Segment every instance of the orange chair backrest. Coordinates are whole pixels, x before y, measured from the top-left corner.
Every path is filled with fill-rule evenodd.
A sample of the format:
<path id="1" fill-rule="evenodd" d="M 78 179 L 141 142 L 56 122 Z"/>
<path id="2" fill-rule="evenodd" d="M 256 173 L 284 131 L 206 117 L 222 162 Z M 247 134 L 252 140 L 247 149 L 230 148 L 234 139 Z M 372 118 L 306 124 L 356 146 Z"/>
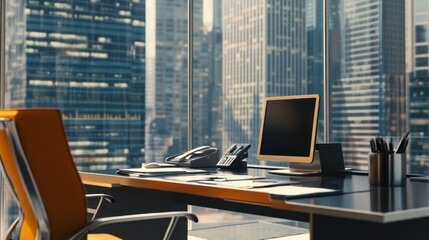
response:
<path id="1" fill-rule="evenodd" d="M 23 151 L 46 212 L 50 229 L 50 239 L 67 239 L 87 224 L 86 200 L 83 186 L 69 149 L 60 111 L 56 109 L 19 109 L 15 110 L 0 110 L 0 118 L 14 120 Z M 20 239 L 35 239 L 37 231 L 37 216 L 32 208 L 23 184 L 13 160 L 10 143 L 4 129 L 0 131 L 0 154 L 5 170 L 8 174 L 17 195 L 23 214 L 23 224 L 20 233 Z"/>

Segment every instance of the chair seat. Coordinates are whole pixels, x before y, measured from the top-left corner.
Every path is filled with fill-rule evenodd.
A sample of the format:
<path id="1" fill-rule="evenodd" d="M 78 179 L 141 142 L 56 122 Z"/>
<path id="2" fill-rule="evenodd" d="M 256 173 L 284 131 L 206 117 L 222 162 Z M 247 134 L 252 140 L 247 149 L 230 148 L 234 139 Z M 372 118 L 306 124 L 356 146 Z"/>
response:
<path id="1" fill-rule="evenodd" d="M 105 234 L 99 233 L 101 234 L 88 234 L 87 236 L 87 240 L 121 240 L 121 238 L 119 238 L 113 235 L 109 234 Z"/>

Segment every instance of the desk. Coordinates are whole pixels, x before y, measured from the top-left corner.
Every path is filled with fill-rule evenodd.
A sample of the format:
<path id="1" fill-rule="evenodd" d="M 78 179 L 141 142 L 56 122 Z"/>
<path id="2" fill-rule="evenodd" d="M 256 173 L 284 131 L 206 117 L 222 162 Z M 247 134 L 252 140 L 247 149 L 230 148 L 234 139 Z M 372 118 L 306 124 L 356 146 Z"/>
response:
<path id="1" fill-rule="evenodd" d="M 342 194 L 326 196 L 286 199 L 279 195 L 273 195 L 268 192 L 255 191 L 251 189 L 243 189 L 172 180 L 167 177 L 157 177 L 143 178 L 80 172 L 83 182 L 95 191 L 103 190 L 109 194 L 113 190 L 120 190 L 121 197 L 130 198 L 135 198 L 137 193 L 143 191 L 149 191 L 149 195 L 144 196 L 145 201 L 155 197 L 153 204 L 163 199 L 167 201 L 160 204 L 178 210 L 186 210 L 187 205 L 194 205 L 288 219 L 309 222 L 312 239 L 428 239 L 426 229 L 429 225 L 429 183 L 407 181 L 406 185 L 402 187 L 383 188 L 370 186 L 367 175 L 342 174 L 326 176 L 298 177 L 277 176 L 268 173 L 263 169 L 249 169 L 239 174 L 254 174 L 276 179 L 288 179 L 296 181 L 298 185 L 312 187 L 321 187 L 341 190 Z M 186 224 L 181 226 L 183 231 L 178 238 L 186 238 Z M 125 208 L 133 208 L 130 204 L 126 204 Z"/>

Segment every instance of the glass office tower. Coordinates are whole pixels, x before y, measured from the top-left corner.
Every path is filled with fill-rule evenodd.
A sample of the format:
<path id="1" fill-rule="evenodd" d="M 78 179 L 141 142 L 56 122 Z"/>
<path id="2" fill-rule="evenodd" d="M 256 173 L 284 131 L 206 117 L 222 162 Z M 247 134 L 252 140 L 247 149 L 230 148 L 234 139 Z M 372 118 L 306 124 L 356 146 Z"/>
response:
<path id="1" fill-rule="evenodd" d="M 28 0 L 24 2 L 7 1 L 7 24 L 14 24 L 6 28 L 7 51 L 6 76 L 6 108 L 29 107 L 48 107 L 61 108 L 71 150 L 78 167 L 83 170 L 90 170 L 139 166 L 143 160 L 144 147 L 145 91 L 145 3 L 140 1 L 123 0 L 83 1 L 64 1 L 50 0 L 42 1 Z"/>
<path id="2" fill-rule="evenodd" d="M 305 21 L 306 25 L 307 43 L 307 67 L 308 89 L 308 93 L 316 93 L 320 94 L 322 99 L 320 104 L 316 142 L 320 143 L 324 142 L 324 106 L 323 102 L 324 96 L 324 84 L 323 80 L 324 76 L 323 65 L 323 16 L 323 0 L 306 0 L 306 17 Z"/>
<path id="3" fill-rule="evenodd" d="M 147 1 L 147 8 L 152 19 L 148 19 L 148 34 L 152 34 L 156 37 L 148 36 L 148 52 L 146 96 L 146 120 L 145 153 L 146 161 L 164 161 L 165 157 L 179 153 L 188 149 L 188 103 L 188 16 L 187 12 L 188 6 L 188 0 L 173 1 L 159 0 L 155 2 Z M 220 8 L 220 1 L 215 1 L 211 7 L 206 5 L 208 1 L 194 1 L 193 10 L 193 99 L 193 147 L 208 145 L 220 147 L 221 125 L 221 70 L 222 55 L 221 42 L 221 28 L 219 22 Z M 204 22 L 203 8 L 209 8 L 213 13 L 213 17 L 210 21 Z"/>
<path id="4" fill-rule="evenodd" d="M 223 81 L 222 85 L 223 91 L 223 124 L 224 128 L 222 140 L 224 150 L 234 143 L 249 143 L 253 146 L 249 151 L 252 157 L 250 161 L 255 159 L 260 127 L 262 100 L 265 97 L 279 95 L 294 95 L 307 93 L 306 40 L 305 11 L 305 1 L 295 0 L 276 1 L 272 0 L 249 1 L 239 0 L 237 1 L 223 1 L 223 64 Z"/>
<path id="5" fill-rule="evenodd" d="M 221 11 L 221 1 L 210 1 L 201 0 L 194 1 L 193 38 L 193 71 L 193 147 L 208 145 L 216 147 L 222 152 L 222 106 L 221 102 L 222 96 L 222 40 Z"/>
<path id="6" fill-rule="evenodd" d="M 378 136 L 390 138 L 400 136 L 407 130 L 405 68 L 405 5 L 403 0 L 376 1 L 372 0 L 349 0 L 345 1 L 334 1 L 330 4 L 338 4 L 330 8 L 335 11 L 330 22 L 331 34 L 330 40 L 336 41 L 333 36 L 339 37 L 338 45 L 331 44 L 331 77 L 330 81 L 331 137 L 330 142 L 341 142 L 345 159 L 347 165 L 356 168 L 367 168 L 369 148 L 369 139 Z"/>
<path id="7" fill-rule="evenodd" d="M 188 34 L 187 28 L 188 20 L 188 7 L 187 0 L 172 1 L 164 0 L 157 1 L 147 1 L 147 11 L 150 12 L 151 19 L 147 19 L 149 26 L 148 33 L 154 36 L 148 39 L 148 52 L 149 64 L 146 71 L 150 72 L 147 77 L 146 116 L 145 157 L 146 161 L 163 161 L 166 156 L 178 153 L 187 149 L 187 108 L 188 46 L 187 48 Z"/>
<path id="8" fill-rule="evenodd" d="M 429 4 L 428 0 L 415 0 L 409 2 L 410 6 L 409 8 L 411 12 L 408 25 L 410 29 L 408 36 L 411 55 L 412 57 L 408 63 L 410 72 L 408 76 L 410 80 L 409 91 L 409 107 L 410 129 L 411 138 L 410 145 L 410 171 L 416 173 L 429 174 L 429 163 L 428 159 L 429 155 L 429 88 Z"/>

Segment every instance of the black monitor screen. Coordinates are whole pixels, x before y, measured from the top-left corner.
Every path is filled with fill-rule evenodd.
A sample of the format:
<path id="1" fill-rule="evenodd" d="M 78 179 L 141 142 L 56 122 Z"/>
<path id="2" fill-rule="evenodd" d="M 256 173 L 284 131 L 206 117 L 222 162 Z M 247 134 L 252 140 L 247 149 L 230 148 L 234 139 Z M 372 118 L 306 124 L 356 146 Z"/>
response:
<path id="1" fill-rule="evenodd" d="M 295 98 L 279 98 L 267 99 L 265 103 L 263 121 L 261 128 L 259 152 L 258 155 L 278 156 L 285 157 L 284 159 L 272 159 L 275 160 L 282 160 L 289 161 L 288 157 L 306 157 L 313 156 L 318 108 L 318 98 L 314 97 L 302 98 L 301 97 Z"/>

